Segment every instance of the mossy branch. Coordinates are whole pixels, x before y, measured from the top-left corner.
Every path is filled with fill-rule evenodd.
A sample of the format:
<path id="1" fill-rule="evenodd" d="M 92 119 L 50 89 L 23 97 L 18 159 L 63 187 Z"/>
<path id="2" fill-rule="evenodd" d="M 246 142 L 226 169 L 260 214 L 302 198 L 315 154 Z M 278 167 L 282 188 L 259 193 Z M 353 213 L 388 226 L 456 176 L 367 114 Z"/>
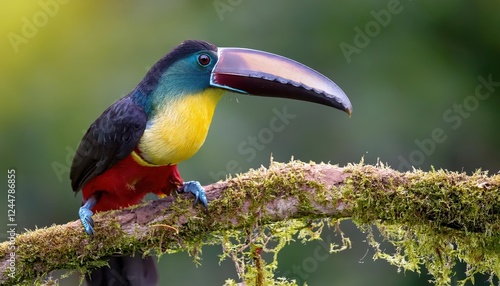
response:
<path id="1" fill-rule="evenodd" d="M 205 212 L 201 207 L 192 207 L 192 197 L 182 195 L 149 202 L 133 208 L 103 213 L 94 216 L 96 235 L 91 238 L 85 233 L 79 221 L 26 232 L 18 235 L 12 244 L 8 241 L 0 244 L 0 283 L 10 285 L 40 281 L 52 271 L 58 269 L 81 271 L 104 265 L 106 256 L 117 254 L 128 254 L 139 251 L 145 254 L 171 252 L 186 250 L 193 252 L 215 233 L 238 230 L 247 231 L 256 227 L 294 219 L 349 218 L 366 231 L 375 222 L 385 238 L 397 246 L 399 258 L 377 251 L 376 258 L 385 258 L 391 263 L 409 270 L 419 271 L 419 265 L 425 265 L 439 285 L 452 273 L 443 271 L 442 266 L 449 270 L 457 260 L 465 261 L 472 272 L 489 273 L 494 277 L 500 275 L 500 174 L 490 176 L 484 172 L 477 172 L 471 175 L 440 170 L 427 172 L 417 170 L 401 173 L 380 164 L 376 166 L 359 164 L 343 167 L 327 164 L 305 163 L 294 161 L 286 164 L 272 162 L 270 167 L 251 171 L 205 187 L 209 202 L 209 211 Z M 372 245 L 376 248 L 377 244 L 372 238 Z M 10 268 L 13 260 L 16 269 Z"/>

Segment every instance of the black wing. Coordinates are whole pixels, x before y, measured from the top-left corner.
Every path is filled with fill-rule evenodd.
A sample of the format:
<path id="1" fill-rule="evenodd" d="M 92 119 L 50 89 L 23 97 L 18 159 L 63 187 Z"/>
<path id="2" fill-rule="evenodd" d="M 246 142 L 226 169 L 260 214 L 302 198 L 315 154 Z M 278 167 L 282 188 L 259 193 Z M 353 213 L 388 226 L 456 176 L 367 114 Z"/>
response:
<path id="1" fill-rule="evenodd" d="M 143 109 L 132 101 L 130 97 L 124 97 L 106 109 L 103 113 L 89 128 L 81 141 L 72 163 L 70 177 L 73 191 L 77 192 L 88 182 L 111 167 L 117 162 L 123 159 L 131 153 L 137 145 L 145 129 L 147 121 L 147 116 Z"/>

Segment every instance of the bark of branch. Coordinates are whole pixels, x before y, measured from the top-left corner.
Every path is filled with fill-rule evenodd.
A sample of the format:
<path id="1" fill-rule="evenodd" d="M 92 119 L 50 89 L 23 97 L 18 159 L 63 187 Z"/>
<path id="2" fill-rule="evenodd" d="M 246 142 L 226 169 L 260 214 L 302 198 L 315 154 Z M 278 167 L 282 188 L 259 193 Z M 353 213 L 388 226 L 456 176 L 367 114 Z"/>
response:
<path id="1" fill-rule="evenodd" d="M 498 235 L 500 228 L 500 175 L 489 176 L 483 172 L 470 175 L 439 170 L 429 172 L 417 171 L 402 173 L 385 167 L 359 164 L 342 167 L 326 164 L 305 163 L 294 161 L 286 164 L 272 163 L 268 169 L 262 168 L 205 187 L 210 204 L 208 213 L 192 205 L 192 197 L 182 195 L 176 198 L 169 197 L 132 208 L 94 215 L 96 235 L 91 238 L 86 235 L 79 221 L 75 221 L 19 234 L 12 245 L 9 241 L 0 244 L 0 283 L 13 285 L 43 278 L 48 273 L 57 269 L 67 269 L 80 270 L 102 265 L 105 257 L 114 254 L 154 251 L 179 250 L 201 241 L 211 233 L 232 229 L 242 229 L 294 218 L 351 218 L 362 224 L 377 222 L 389 224 L 400 224 L 410 227 L 423 224 L 429 225 L 438 231 L 454 229 L 465 234 L 471 232 Z M 15 253 L 14 274 L 12 270 L 12 253 Z M 167 226 L 174 227 L 178 232 Z"/>

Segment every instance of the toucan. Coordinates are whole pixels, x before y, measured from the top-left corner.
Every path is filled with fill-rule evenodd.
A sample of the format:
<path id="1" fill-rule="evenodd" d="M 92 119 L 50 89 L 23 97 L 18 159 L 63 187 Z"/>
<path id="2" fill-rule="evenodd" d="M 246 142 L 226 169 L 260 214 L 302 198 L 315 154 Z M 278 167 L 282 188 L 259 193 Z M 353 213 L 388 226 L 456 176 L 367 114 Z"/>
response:
<path id="1" fill-rule="evenodd" d="M 127 207 L 140 203 L 148 192 L 163 197 L 177 191 L 194 194 L 194 202 L 208 209 L 208 204 L 203 187 L 196 181 L 184 182 L 179 173 L 177 164 L 188 159 L 198 151 L 205 141 L 217 103 L 225 92 L 260 96 L 277 97 L 313 102 L 332 107 L 351 114 L 352 106 L 346 94 L 330 79 L 305 65 L 279 55 L 251 49 L 217 47 L 204 41 L 188 40 L 173 49 L 152 66 L 140 83 L 128 94 L 111 105 L 92 123 L 83 137 L 74 157 L 70 172 L 71 185 L 74 192 L 82 190 L 83 202 L 79 210 L 79 217 L 86 233 L 92 237 L 94 230 L 93 213 Z M 156 285 L 158 279 L 153 259 L 138 257 L 112 257 L 108 267 L 93 270 L 86 278 L 88 285 Z"/>

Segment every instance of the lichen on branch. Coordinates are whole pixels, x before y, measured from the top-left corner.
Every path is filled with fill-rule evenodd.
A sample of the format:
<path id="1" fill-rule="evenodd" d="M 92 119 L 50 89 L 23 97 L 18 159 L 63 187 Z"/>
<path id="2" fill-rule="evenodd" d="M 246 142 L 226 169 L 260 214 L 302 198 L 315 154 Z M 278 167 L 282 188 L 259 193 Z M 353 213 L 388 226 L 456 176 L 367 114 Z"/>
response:
<path id="1" fill-rule="evenodd" d="M 263 167 L 205 187 L 210 204 L 208 212 L 192 205 L 192 198 L 182 195 L 149 202 L 132 208 L 95 214 L 96 234 L 93 238 L 88 237 L 78 221 L 30 231 L 18 235 L 15 241 L 16 257 L 14 275 L 9 270 L 9 242 L 0 243 L 0 283 L 11 285 L 41 283 L 56 269 L 81 272 L 106 264 L 106 256 L 139 252 L 145 255 L 187 251 L 196 258 L 203 244 L 220 244 L 225 252 L 221 258 L 229 258 L 233 260 L 241 280 L 249 285 L 295 285 L 294 281 L 273 277 L 277 266 L 277 253 L 293 239 L 318 240 L 322 231 L 335 231 L 342 236 L 341 245 L 332 245 L 332 252 L 351 247 L 349 239 L 341 232 L 338 221 L 350 217 L 366 235 L 375 252 L 374 259 L 383 259 L 401 269 L 419 272 L 422 265 L 427 269 L 436 285 L 450 285 L 454 265 L 459 261 L 466 262 L 468 270 L 462 283 L 473 280 L 475 272 L 490 275 L 492 283 L 500 275 L 500 175 L 491 175 L 479 171 L 471 175 L 441 170 L 399 172 L 382 165 L 351 164 L 344 167 L 333 165 L 292 161 L 287 164 L 272 162 L 268 169 Z M 384 239 L 395 246 L 396 253 L 387 253 L 378 247 L 380 243 L 371 232 L 375 225 Z M 236 281 L 228 280 L 226 285 L 235 285 Z"/>

